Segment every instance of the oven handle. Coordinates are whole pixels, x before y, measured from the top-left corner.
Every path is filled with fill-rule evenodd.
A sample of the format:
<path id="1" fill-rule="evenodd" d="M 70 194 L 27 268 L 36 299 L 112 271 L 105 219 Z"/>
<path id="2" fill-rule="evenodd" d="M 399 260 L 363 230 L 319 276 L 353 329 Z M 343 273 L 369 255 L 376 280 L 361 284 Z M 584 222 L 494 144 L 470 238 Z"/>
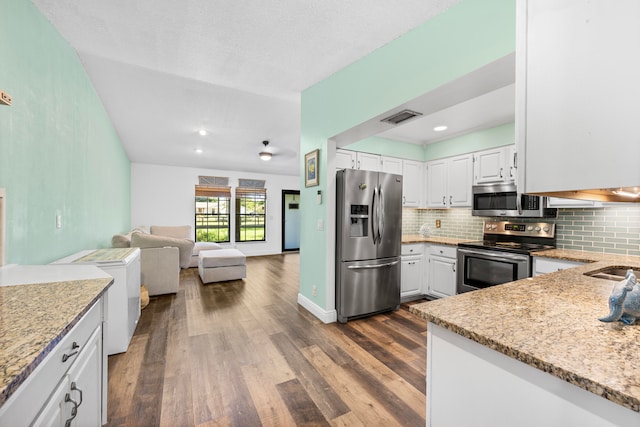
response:
<path id="1" fill-rule="evenodd" d="M 502 252 L 493 251 L 487 250 L 479 250 L 458 248 L 458 253 L 465 255 L 469 255 L 487 258 L 488 259 L 501 260 L 526 261 L 530 258 L 528 255 L 520 254 L 513 254 Z"/>

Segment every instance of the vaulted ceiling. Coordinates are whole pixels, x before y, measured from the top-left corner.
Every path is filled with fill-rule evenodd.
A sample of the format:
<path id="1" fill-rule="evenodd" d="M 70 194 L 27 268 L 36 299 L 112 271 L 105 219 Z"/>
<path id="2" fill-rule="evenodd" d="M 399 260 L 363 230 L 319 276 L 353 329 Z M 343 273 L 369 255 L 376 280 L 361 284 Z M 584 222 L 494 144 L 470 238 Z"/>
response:
<path id="1" fill-rule="evenodd" d="M 300 92 L 412 29 L 455 4 L 459 0 L 366 0 L 278 1 L 166 0 L 32 0 L 77 52 L 102 100 L 129 157 L 132 162 L 281 174 L 299 174 Z M 264 140 L 269 140 L 273 158 L 267 163 L 258 158 Z M 204 137 L 197 133 L 201 128 L 208 132 Z"/>

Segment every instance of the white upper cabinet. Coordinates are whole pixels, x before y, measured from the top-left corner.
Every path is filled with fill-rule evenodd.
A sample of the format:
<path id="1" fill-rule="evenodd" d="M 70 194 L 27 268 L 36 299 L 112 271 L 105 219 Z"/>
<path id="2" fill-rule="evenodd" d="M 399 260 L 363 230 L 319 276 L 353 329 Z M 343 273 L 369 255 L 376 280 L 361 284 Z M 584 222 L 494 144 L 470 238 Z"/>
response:
<path id="1" fill-rule="evenodd" d="M 336 152 L 335 162 L 337 170 L 348 169 L 356 169 L 356 152 L 347 150 L 337 149 Z"/>
<path id="2" fill-rule="evenodd" d="M 349 151 L 351 150 L 336 149 L 336 170 L 345 169 L 355 169 L 373 171 L 381 171 L 381 156 L 379 155 L 361 152 Z"/>
<path id="3" fill-rule="evenodd" d="M 473 178 L 474 185 L 480 184 L 499 183 L 507 183 L 514 182 L 516 174 L 515 153 L 515 145 L 500 147 L 481 151 L 474 154 L 474 180 Z"/>
<path id="4" fill-rule="evenodd" d="M 525 0 L 517 2 L 516 77 L 516 136 L 520 168 L 518 172 L 522 191 L 529 193 L 640 186 L 640 131 L 637 114 L 640 95 L 640 2 L 636 0 L 605 1 L 601 0 Z"/>
<path id="5" fill-rule="evenodd" d="M 427 207 L 436 208 L 461 207 L 468 207 L 472 205 L 471 194 L 473 170 L 472 154 L 464 155 L 427 162 L 426 166 L 427 198 Z"/>
<path id="6" fill-rule="evenodd" d="M 422 186 L 423 178 L 423 162 L 407 160 L 403 160 L 402 163 L 403 187 L 403 207 L 423 207 L 423 200 L 422 196 L 423 192 Z"/>
<path id="7" fill-rule="evenodd" d="M 395 174 L 402 175 L 403 173 L 403 163 L 402 159 L 391 157 L 385 156 L 381 156 L 381 164 L 382 162 L 381 170 L 382 172 Z"/>

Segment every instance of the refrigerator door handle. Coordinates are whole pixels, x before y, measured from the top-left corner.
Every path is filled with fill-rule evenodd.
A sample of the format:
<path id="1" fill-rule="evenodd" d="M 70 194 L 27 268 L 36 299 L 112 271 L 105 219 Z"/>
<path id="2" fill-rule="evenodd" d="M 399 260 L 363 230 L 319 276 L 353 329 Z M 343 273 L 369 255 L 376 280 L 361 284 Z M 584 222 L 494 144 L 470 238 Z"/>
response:
<path id="1" fill-rule="evenodd" d="M 377 264 L 357 266 L 349 266 L 346 268 L 351 269 L 369 269 L 385 267 L 397 265 L 399 261 L 393 261 L 391 262 L 381 264 Z"/>
<path id="2" fill-rule="evenodd" d="M 379 201 L 378 188 L 376 185 L 374 188 L 372 201 L 371 212 L 372 216 L 371 221 L 371 227 L 373 244 L 375 245 L 377 242 L 378 234 L 378 230 L 376 230 L 376 225 L 377 227 L 379 221 L 378 217 Z"/>
<path id="3" fill-rule="evenodd" d="M 385 202 L 383 190 L 381 185 L 379 185 L 379 202 L 378 206 L 379 210 L 378 217 L 378 242 L 381 243 L 384 232 L 385 218 L 384 212 L 385 208 Z"/>

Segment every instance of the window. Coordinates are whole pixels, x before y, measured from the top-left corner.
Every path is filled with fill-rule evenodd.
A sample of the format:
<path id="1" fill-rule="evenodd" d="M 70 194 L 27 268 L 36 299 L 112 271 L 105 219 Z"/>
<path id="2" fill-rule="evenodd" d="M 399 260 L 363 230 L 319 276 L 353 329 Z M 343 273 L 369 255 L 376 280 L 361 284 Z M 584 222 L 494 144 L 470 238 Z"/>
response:
<path id="1" fill-rule="evenodd" d="M 202 186 L 198 185 L 195 191 L 195 230 L 196 234 L 195 239 L 196 242 L 230 242 L 230 207 L 231 193 L 229 187 Z"/>
<path id="2" fill-rule="evenodd" d="M 236 190 L 236 231 L 236 242 L 262 241 L 266 241 L 266 225 L 265 221 L 266 215 L 266 189 L 260 188 L 238 187 Z"/>

